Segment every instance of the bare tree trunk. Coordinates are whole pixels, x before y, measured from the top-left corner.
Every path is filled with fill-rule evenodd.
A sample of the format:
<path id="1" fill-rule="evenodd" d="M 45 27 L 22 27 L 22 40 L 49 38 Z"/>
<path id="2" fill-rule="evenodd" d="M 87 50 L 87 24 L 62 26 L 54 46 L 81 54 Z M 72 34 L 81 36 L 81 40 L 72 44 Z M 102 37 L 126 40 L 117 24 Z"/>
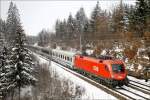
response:
<path id="1" fill-rule="evenodd" d="M 19 87 L 18 91 L 19 89 L 19 99 L 17 100 L 20 100 L 20 95 L 21 89 L 19 85 L 18 89 Z"/>
<path id="2" fill-rule="evenodd" d="M 12 91 L 11 96 L 11 100 L 13 100 L 14 95 L 14 91 Z"/>

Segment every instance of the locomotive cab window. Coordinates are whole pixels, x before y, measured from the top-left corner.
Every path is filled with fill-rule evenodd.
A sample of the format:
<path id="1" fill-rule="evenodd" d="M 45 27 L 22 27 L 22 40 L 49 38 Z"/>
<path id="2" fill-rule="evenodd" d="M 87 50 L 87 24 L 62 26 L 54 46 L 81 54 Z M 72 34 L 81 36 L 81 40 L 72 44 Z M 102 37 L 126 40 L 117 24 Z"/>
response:
<path id="1" fill-rule="evenodd" d="M 124 72 L 125 71 L 124 66 L 123 64 L 112 64 L 112 68 L 113 72 L 117 72 L 116 73 L 120 72 Z"/>
<path id="2" fill-rule="evenodd" d="M 108 67 L 109 66 L 105 65 L 105 70 L 108 71 L 109 71 Z"/>

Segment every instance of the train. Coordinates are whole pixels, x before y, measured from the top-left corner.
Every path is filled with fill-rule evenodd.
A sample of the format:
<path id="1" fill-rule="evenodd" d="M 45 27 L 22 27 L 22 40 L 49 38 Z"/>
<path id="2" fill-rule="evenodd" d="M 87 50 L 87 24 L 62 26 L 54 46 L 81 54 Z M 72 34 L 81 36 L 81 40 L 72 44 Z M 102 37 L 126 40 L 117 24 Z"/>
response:
<path id="1" fill-rule="evenodd" d="M 92 77 L 95 81 L 95 79 L 101 83 L 102 83 L 110 87 L 114 87 L 118 86 L 120 87 L 124 85 L 128 85 L 129 81 L 127 77 L 127 73 L 126 68 L 123 61 L 118 59 L 112 58 L 114 57 L 101 55 L 98 58 L 89 56 L 87 56 L 74 52 L 67 51 L 63 50 L 51 49 L 47 49 L 40 47 L 41 48 L 33 47 L 30 46 L 30 50 L 31 48 L 35 51 L 36 50 L 41 51 L 41 53 L 50 58 L 54 61 L 65 66 L 70 69 L 74 71 L 76 71 L 83 74 L 83 75 Z"/>

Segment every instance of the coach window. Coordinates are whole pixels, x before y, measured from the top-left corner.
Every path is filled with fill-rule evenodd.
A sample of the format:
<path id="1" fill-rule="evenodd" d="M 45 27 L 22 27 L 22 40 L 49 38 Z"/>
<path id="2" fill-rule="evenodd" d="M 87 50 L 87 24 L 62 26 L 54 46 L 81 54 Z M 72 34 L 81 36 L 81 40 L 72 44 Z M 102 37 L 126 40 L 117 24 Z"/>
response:
<path id="1" fill-rule="evenodd" d="M 69 57 L 67 57 L 68 62 L 69 61 Z"/>
<path id="2" fill-rule="evenodd" d="M 68 61 L 70 61 L 70 57 L 68 57 Z"/>
<path id="3" fill-rule="evenodd" d="M 65 55 L 65 60 L 67 60 L 67 57 Z"/>
<path id="4" fill-rule="evenodd" d="M 72 58 L 70 60 L 72 63 Z"/>

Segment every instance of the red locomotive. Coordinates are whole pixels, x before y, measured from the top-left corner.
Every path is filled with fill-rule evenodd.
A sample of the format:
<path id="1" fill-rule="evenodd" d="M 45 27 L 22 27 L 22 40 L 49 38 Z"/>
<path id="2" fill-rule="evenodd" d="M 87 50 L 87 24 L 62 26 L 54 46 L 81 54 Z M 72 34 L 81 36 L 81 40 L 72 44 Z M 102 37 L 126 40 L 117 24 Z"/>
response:
<path id="1" fill-rule="evenodd" d="M 122 60 L 117 60 L 109 56 L 101 56 L 98 58 L 94 58 L 86 56 L 78 55 L 75 56 L 74 65 L 77 69 L 81 71 L 85 71 L 85 72 L 98 78 L 99 78 L 99 80 L 109 84 L 109 85 L 113 87 L 118 86 L 127 85 L 128 83 L 127 76 L 127 72 L 126 72 L 124 64 Z"/>

